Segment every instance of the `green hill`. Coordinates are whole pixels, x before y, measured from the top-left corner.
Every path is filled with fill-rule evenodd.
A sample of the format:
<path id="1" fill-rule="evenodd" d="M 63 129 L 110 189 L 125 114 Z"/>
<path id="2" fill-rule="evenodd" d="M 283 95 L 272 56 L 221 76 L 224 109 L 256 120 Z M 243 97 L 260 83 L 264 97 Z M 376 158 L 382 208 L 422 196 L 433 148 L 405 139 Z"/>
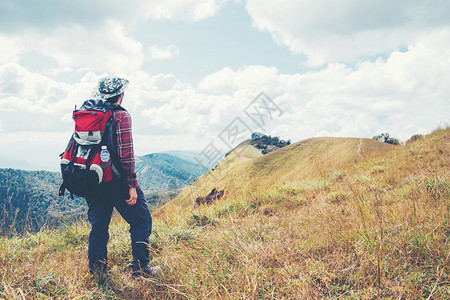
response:
<path id="1" fill-rule="evenodd" d="M 0 263 L 3 267 L 0 296 L 7 299 L 23 298 L 100 299 L 389 299 L 448 299 L 450 294 L 450 226 L 450 194 L 449 190 L 450 160 L 450 129 L 442 129 L 402 146 L 393 146 L 372 140 L 343 138 L 317 138 L 299 142 L 262 156 L 260 151 L 253 147 L 238 147 L 213 170 L 204 175 L 184 190 L 178 197 L 153 213 L 154 225 L 149 246 L 154 263 L 162 266 L 164 272 L 153 278 L 133 280 L 127 268 L 130 257 L 128 225 L 119 218 L 114 218 L 110 228 L 109 261 L 109 277 L 103 285 L 87 275 L 87 242 L 89 227 L 83 222 L 59 231 L 46 230 L 20 237 L 0 238 Z M 214 188 L 215 200 L 196 206 L 196 198 L 208 196 Z"/>

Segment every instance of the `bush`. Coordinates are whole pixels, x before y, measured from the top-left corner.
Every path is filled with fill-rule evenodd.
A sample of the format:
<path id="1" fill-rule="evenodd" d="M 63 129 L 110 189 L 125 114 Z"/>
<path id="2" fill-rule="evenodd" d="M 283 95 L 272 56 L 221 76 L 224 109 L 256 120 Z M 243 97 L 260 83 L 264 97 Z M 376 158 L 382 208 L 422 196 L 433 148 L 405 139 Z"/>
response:
<path id="1" fill-rule="evenodd" d="M 407 140 L 406 144 L 408 144 L 408 143 L 416 141 L 424 138 L 424 135 L 420 134 L 416 134 L 412 136 L 411 136 L 409 140 Z"/>
<path id="2" fill-rule="evenodd" d="M 394 145 L 399 145 L 400 143 L 399 139 L 391 137 L 389 133 L 382 133 L 382 134 L 375 136 L 374 135 L 372 139 L 378 140 L 378 141 Z"/>
<path id="3" fill-rule="evenodd" d="M 289 145 L 291 144 L 290 140 L 284 141 L 286 140 L 282 140 L 278 137 L 274 137 L 263 135 L 263 136 L 252 139 L 251 144 L 252 145 L 261 150 L 263 154 L 267 154 L 268 153 L 279 149 Z"/>

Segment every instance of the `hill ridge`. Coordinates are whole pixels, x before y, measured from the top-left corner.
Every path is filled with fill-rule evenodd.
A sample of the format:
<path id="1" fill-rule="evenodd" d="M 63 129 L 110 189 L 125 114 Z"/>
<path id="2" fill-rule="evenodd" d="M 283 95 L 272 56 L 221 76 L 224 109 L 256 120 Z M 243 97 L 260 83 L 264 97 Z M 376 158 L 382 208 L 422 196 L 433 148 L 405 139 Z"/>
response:
<path id="1" fill-rule="evenodd" d="M 182 191 L 180 195 L 173 200 L 172 204 L 186 206 L 193 205 L 197 197 L 203 197 L 210 193 L 214 188 L 218 190 L 225 190 L 224 197 L 235 197 L 240 195 L 232 191 L 247 189 L 246 195 L 253 193 L 259 187 L 268 188 L 271 184 L 295 181 L 327 171 L 346 167 L 365 159 L 384 154 L 394 149 L 395 146 L 369 139 L 361 138 L 316 137 L 297 142 L 264 155 L 260 154 L 247 154 L 258 150 L 246 142 L 239 145 L 222 161 L 218 165 L 216 169 L 209 172 L 200 177 L 193 183 Z M 226 180 L 222 174 L 231 174 Z"/>

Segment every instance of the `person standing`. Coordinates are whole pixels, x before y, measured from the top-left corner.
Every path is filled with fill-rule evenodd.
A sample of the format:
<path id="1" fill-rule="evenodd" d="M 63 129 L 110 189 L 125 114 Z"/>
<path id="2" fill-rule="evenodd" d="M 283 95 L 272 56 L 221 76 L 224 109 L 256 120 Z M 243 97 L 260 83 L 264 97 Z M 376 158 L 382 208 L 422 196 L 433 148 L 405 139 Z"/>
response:
<path id="1" fill-rule="evenodd" d="M 121 106 L 124 99 L 124 93 L 130 82 L 126 79 L 112 76 L 108 76 L 99 80 L 97 85 L 93 92 L 93 98 L 107 100 L 111 105 L 113 113 L 113 142 L 121 164 L 122 178 L 115 177 L 111 182 L 101 182 L 100 193 L 94 196 L 86 197 L 88 205 L 88 219 L 91 225 L 88 244 L 89 273 L 102 275 L 106 272 L 107 262 L 107 245 L 109 238 L 108 230 L 114 207 L 130 226 L 131 245 L 133 260 L 129 265 L 133 275 L 156 275 L 160 270 L 160 266 L 153 267 L 149 265 L 149 252 L 148 245 L 152 227 L 152 218 L 142 191 L 139 186 L 136 178 L 132 131 L 132 123 L 130 114 Z"/>

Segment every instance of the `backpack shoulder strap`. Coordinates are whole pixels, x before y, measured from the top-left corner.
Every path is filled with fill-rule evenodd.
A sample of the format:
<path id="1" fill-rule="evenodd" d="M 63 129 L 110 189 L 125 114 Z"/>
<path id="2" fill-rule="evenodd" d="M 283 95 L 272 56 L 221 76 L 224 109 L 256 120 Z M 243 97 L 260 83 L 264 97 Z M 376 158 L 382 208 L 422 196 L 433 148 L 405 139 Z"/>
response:
<path id="1" fill-rule="evenodd" d="M 104 135 L 105 140 L 102 141 L 102 145 L 106 145 L 110 153 L 112 162 L 111 166 L 113 171 L 117 178 L 121 178 L 126 177 L 126 172 L 123 166 L 120 158 L 116 150 L 117 148 L 117 141 L 116 130 L 114 122 L 114 115 L 113 113 L 108 121 Z M 126 109 L 119 105 L 112 105 L 110 108 L 112 112 L 121 110 L 126 112 Z"/>

